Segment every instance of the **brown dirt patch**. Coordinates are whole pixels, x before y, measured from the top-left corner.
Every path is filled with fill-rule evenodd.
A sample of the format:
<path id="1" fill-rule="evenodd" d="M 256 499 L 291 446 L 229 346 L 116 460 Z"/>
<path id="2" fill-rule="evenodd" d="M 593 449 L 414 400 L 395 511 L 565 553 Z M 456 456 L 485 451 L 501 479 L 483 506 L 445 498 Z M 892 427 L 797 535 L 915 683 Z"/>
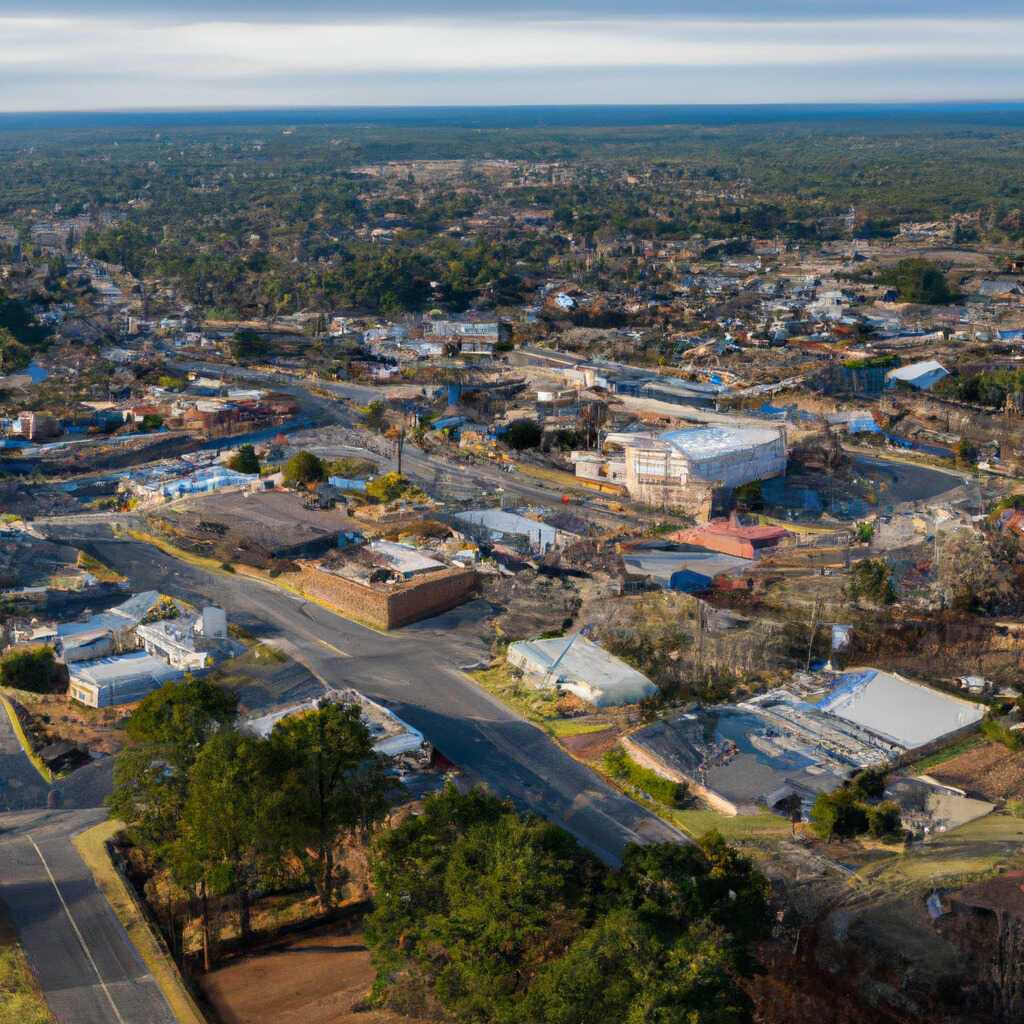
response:
<path id="1" fill-rule="evenodd" d="M 7 691 L 29 718 L 25 724 L 37 749 L 59 740 L 69 740 L 90 749 L 113 755 L 119 753 L 125 743 L 125 733 L 116 723 L 125 718 L 136 705 L 124 705 L 117 708 L 97 709 L 82 706 L 63 694 L 33 694 L 26 691 Z"/>
<path id="2" fill-rule="evenodd" d="M 353 1011 L 352 1007 L 368 994 L 375 975 L 361 932 L 343 933 L 323 931 L 274 948 L 268 952 L 250 956 L 203 976 L 199 983 L 204 995 L 214 1007 L 222 1024 L 427 1024 L 386 1010 Z"/>
<path id="3" fill-rule="evenodd" d="M 569 735 L 559 738 L 562 746 L 576 757 L 585 760 L 595 760 L 602 757 L 617 745 L 619 738 L 619 731 L 613 727 L 594 732 Z"/>
<path id="4" fill-rule="evenodd" d="M 1024 755 L 1018 752 L 1012 752 L 1000 744 L 989 742 L 962 754 L 950 761 L 930 769 L 928 773 L 939 781 L 979 795 L 988 800 L 996 801 L 1002 798 L 1024 798 Z"/>

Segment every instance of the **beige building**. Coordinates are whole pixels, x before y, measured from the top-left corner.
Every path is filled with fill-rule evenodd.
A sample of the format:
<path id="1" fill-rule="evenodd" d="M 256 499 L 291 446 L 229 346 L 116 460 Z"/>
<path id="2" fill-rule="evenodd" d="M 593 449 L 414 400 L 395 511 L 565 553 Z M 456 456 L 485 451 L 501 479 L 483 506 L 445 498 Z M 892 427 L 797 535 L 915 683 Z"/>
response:
<path id="1" fill-rule="evenodd" d="M 578 478 L 623 483 L 634 500 L 660 507 L 688 507 L 713 487 L 733 488 L 749 482 L 777 477 L 785 472 L 787 459 L 785 431 L 780 427 L 732 427 L 711 426 L 660 433 L 610 433 L 605 439 L 602 452 L 572 452 Z"/>

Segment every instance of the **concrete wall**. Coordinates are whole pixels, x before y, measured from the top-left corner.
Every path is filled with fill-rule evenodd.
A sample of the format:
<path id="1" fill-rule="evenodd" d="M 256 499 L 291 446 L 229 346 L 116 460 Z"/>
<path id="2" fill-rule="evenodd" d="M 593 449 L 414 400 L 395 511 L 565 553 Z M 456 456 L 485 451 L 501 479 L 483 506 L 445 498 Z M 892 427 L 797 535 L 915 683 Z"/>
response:
<path id="1" fill-rule="evenodd" d="M 299 575 L 288 577 L 305 592 L 338 609 L 341 614 L 383 629 L 392 629 L 439 614 L 469 600 L 476 586 L 477 576 L 475 570 L 451 568 L 401 583 L 387 589 L 371 586 L 320 571 L 308 564 L 301 566 Z"/>
<path id="2" fill-rule="evenodd" d="M 678 770 L 671 768 L 644 748 L 632 742 L 628 736 L 622 740 L 622 745 L 632 760 L 641 766 L 650 770 L 662 777 L 688 786 L 692 792 L 708 803 L 712 808 L 726 815 L 735 816 L 740 813 L 740 807 Z"/>

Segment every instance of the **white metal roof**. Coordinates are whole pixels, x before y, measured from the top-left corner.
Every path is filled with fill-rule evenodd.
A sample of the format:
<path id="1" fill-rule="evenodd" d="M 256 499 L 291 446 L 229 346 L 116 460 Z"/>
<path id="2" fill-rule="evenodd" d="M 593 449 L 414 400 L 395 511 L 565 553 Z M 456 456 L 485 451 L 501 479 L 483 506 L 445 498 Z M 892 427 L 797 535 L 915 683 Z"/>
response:
<path id="1" fill-rule="evenodd" d="M 937 360 L 928 360 L 896 368 L 888 372 L 886 376 L 890 379 L 895 379 L 907 382 L 912 382 L 921 378 L 941 373 L 942 377 L 948 375 L 948 371 Z"/>
<path id="2" fill-rule="evenodd" d="M 758 446 L 775 442 L 780 436 L 778 431 L 766 428 L 748 428 L 717 426 L 710 426 L 682 430 L 670 431 L 662 434 L 661 439 L 690 459 L 699 460 L 745 451 Z"/>
<path id="3" fill-rule="evenodd" d="M 556 670 L 562 686 L 584 699 L 598 706 L 634 703 L 657 692 L 656 687 L 646 676 L 584 637 L 576 635 L 575 639 L 568 637 L 523 641 L 512 644 L 509 649 L 509 661 L 528 672 L 539 675 L 547 674 L 556 660 L 569 648 Z"/>
<path id="4" fill-rule="evenodd" d="M 831 694 L 818 705 L 818 709 L 855 724 L 906 749 L 916 748 L 982 719 L 985 711 L 980 705 L 952 696 L 892 673 L 870 669 L 865 669 L 840 676 Z"/>

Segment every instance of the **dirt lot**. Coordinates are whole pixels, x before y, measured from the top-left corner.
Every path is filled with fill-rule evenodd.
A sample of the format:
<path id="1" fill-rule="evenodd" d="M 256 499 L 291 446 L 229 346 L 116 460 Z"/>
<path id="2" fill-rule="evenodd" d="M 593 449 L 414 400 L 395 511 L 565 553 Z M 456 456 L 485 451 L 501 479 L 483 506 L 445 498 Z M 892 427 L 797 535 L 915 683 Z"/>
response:
<path id="1" fill-rule="evenodd" d="M 215 1008 L 222 1024 L 392 1024 L 427 1024 L 389 1011 L 375 1010 L 356 1012 L 351 1008 L 367 995 L 375 976 L 361 933 L 336 933 L 326 930 L 275 948 L 268 952 L 251 956 L 212 972 L 201 979 L 202 992 Z"/>
<path id="2" fill-rule="evenodd" d="M 930 769 L 928 773 L 941 782 L 964 789 L 970 794 L 976 794 L 988 800 L 996 801 L 1002 798 L 1024 798 L 1024 759 L 1019 752 L 1012 752 L 1000 744 L 988 742 L 949 761 Z"/>
<path id="3" fill-rule="evenodd" d="M 560 743 L 571 753 L 576 757 L 585 761 L 597 761 L 617 745 L 621 734 L 620 730 L 613 728 L 607 728 L 599 731 L 567 735 L 560 738 Z"/>
<path id="4" fill-rule="evenodd" d="M 36 694 L 20 690 L 6 690 L 7 695 L 30 716 L 28 729 L 37 748 L 59 740 L 69 740 L 92 750 L 116 755 L 123 747 L 125 742 L 124 730 L 117 725 L 135 708 L 135 704 L 106 709 L 89 708 L 69 699 L 65 694 Z"/>

